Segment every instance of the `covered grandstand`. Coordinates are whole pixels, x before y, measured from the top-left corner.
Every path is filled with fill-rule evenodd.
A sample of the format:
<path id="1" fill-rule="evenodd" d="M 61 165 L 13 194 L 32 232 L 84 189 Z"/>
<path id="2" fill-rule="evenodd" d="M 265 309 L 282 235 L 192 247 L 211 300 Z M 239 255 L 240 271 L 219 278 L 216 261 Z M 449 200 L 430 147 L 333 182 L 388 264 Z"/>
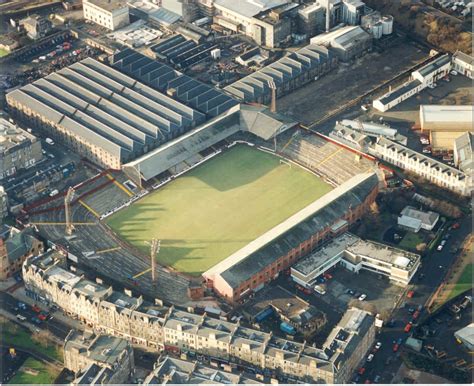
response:
<path id="1" fill-rule="evenodd" d="M 169 66 L 152 59 L 131 49 L 125 49 L 111 56 L 110 60 L 113 67 L 152 87 L 205 114 L 208 118 L 215 117 L 238 105 L 238 101 L 223 92 L 183 74 Z"/>
<path id="2" fill-rule="evenodd" d="M 355 176 L 300 211 L 211 268 L 203 274 L 209 286 L 231 303 L 238 301 L 247 294 L 260 289 L 269 281 L 302 257 L 309 253 L 315 248 L 319 246 L 331 235 L 336 235 L 346 230 L 348 225 L 356 221 L 374 200 L 378 190 L 378 177 L 373 173 L 363 173 Z"/>
<path id="3" fill-rule="evenodd" d="M 31 126 L 48 130 L 53 137 L 61 139 L 80 154 L 103 166 L 119 169 L 121 165 L 183 134 L 206 121 L 206 115 L 199 111 L 134 80 L 116 70 L 93 59 L 89 58 L 9 93 L 6 98 L 12 112 L 27 121 Z"/>
<path id="4" fill-rule="evenodd" d="M 236 133 L 240 130 L 239 115 L 239 105 L 232 107 L 226 114 L 211 120 L 205 124 L 174 140 L 123 166 L 124 172 L 137 183 L 141 185 L 141 181 L 148 181 L 166 171 L 171 170 L 175 173 L 180 171 L 174 168 L 181 163 L 188 161 L 188 165 L 194 163 L 201 158 L 198 153 Z"/>
<path id="5" fill-rule="evenodd" d="M 303 48 L 286 56 L 262 69 L 243 78 L 226 87 L 225 90 L 239 99 L 248 102 L 262 103 L 265 104 L 269 103 L 271 98 L 271 92 L 270 83 L 273 82 L 276 87 L 278 97 L 285 95 L 324 74 L 331 70 L 336 65 L 337 61 L 336 56 L 327 48 L 319 45 L 311 44 Z"/>

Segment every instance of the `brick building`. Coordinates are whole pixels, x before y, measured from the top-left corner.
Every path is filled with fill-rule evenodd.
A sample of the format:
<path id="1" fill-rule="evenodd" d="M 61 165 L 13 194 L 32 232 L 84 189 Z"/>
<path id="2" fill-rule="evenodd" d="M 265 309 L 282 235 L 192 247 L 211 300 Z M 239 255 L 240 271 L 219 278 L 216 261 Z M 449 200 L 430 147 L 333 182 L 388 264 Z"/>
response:
<path id="1" fill-rule="evenodd" d="M 378 192 L 378 177 L 374 174 L 362 174 L 354 177 L 269 231 L 210 269 L 203 274 L 208 287 L 213 289 L 216 293 L 230 303 L 237 303 L 243 298 L 263 288 L 265 284 L 278 277 L 279 273 L 287 269 L 301 258 L 307 255 L 328 240 L 346 231 L 349 226 L 362 217 L 363 214 L 374 201 Z"/>

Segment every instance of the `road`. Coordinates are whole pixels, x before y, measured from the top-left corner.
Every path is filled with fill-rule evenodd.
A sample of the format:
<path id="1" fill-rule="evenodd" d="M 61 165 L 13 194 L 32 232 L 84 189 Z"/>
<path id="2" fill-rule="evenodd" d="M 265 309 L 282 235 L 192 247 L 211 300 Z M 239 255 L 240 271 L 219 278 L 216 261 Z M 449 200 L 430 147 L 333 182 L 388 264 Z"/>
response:
<path id="1" fill-rule="evenodd" d="M 33 317 L 38 315 L 32 310 L 31 305 L 27 305 L 26 310 L 17 310 L 18 300 L 10 294 L 2 292 L 0 292 L 0 309 L 4 310 L 14 315 L 20 314 L 28 319 L 23 323 L 16 321 L 23 325 L 30 325 Z M 48 320 L 43 322 L 35 327 L 36 328 L 45 330 L 50 332 L 60 341 L 64 341 L 64 340 L 71 329 L 75 325 L 71 319 L 71 325 L 68 325 L 58 319 L 54 314 L 61 313 L 61 311 L 51 312 L 51 318 Z M 46 310 L 46 306 L 40 305 L 40 308 Z"/>
<path id="2" fill-rule="evenodd" d="M 402 338 L 404 342 L 409 335 L 403 331 L 405 326 L 411 319 L 411 315 L 407 310 L 413 305 L 424 305 L 431 295 L 441 283 L 448 269 L 455 260 L 457 254 L 450 253 L 449 251 L 454 242 L 459 246 L 467 236 L 471 233 L 472 215 L 463 218 L 460 222 L 461 226 L 460 229 L 449 231 L 452 235 L 441 252 L 435 251 L 430 255 L 424 257 L 421 268 L 419 269 L 418 273 L 409 289 L 414 290 L 415 294 L 413 298 L 401 303 L 393 312 L 392 317 L 395 321 L 394 327 L 384 327 L 376 339 L 382 343 L 381 349 L 376 353 L 372 362 L 366 363 L 362 362 L 362 366 L 366 368 L 364 375 L 359 377 L 356 383 L 363 383 L 367 380 L 374 381 L 376 374 L 381 377 L 380 383 L 389 383 L 401 365 L 401 360 L 398 353 L 394 355 L 393 348 L 394 342 L 400 338 Z M 423 318 L 424 313 L 423 309 L 420 318 Z M 440 325 L 440 330 L 444 327 Z"/>

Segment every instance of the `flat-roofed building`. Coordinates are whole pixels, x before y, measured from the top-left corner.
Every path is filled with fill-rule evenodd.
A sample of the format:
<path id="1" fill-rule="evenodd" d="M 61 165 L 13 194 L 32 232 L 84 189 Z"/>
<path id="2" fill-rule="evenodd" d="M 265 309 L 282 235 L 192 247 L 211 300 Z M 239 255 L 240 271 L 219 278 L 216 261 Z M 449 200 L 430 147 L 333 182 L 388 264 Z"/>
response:
<path id="1" fill-rule="evenodd" d="M 363 240 L 354 235 L 349 233 L 345 233 L 325 245 L 320 249 L 300 261 L 291 268 L 291 275 L 294 281 L 308 288 L 314 284 L 317 278 L 336 265 L 339 264 L 356 273 L 363 269 L 386 276 L 396 284 L 403 286 L 409 285 L 408 284 L 420 265 L 420 256 L 412 253 L 375 242 Z"/>
<path id="2" fill-rule="evenodd" d="M 43 158 L 41 142 L 35 136 L 3 118 L 0 118 L 0 180 L 14 175 L 20 171 L 36 165 Z"/>
<path id="3" fill-rule="evenodd" d="M 124 27 L 130 23 L 129 12 L 129 8 L 126 0 L 83 0 L 83 10 L 84 18 L 104 27 L 112 31 Z"/>
<path id="4" fill-rule="evenodd" d="M 291 21 L 289 17 L 292 12 L 296 13 L 298 5 L 293 3 L 289 0 L 241 0 L 237 2 L 232 0 L 215 0 L 214 4 L 216 16 L 214 22 L 235 32 L 241 32 L 248 36 L 252 37 L 257 43 L 270 47 L 278 47 L 282 41 L 286 40 L 291 33 Z"/>
<path id="5" fill-rule="evenodd" d="M 469 196 L 473 190 L 472 183 L 473 179 L 472 175 L 463 172 L 457 169 L 400 144 L 385 138 L 379 138 L 376 143 L 369 148 L 369 153 L 374 156 L 398 167 L 413 173 L 431 182 L 436 185 L 464 196 Z"/>
<path id="6" fill-rule="evenodd" d="M 85 333 L 81 333 L 71 330 L 65 339 L 64 348 L 64 367 L 75 373 L 75 380 L 71 383 L 74 385 L 81 385 L 124 384 L 129 383 L 131 375 L 135 372 L 134 356 L 132 347 L 128 341 L 120 338 L 103 335 L 97 335 Z"/>
<path id="7" fill-rule="evenodd" d="M 474 59 L 472 55 L 468 55 L 458 50 L 452 57 L 452 69 L 465 76 L 471 79 L 474 79 Z"/>
<path id="8" fill-rule="evenodd" d="M 422 132 L 427 132 L 430 136 L 431 147 L 434 149 L 445 149 L 452 150 L 456 139 L 465 133 L 473 130 L 474 108 L 472 105 L 420 105 L 420 123 Z"/>

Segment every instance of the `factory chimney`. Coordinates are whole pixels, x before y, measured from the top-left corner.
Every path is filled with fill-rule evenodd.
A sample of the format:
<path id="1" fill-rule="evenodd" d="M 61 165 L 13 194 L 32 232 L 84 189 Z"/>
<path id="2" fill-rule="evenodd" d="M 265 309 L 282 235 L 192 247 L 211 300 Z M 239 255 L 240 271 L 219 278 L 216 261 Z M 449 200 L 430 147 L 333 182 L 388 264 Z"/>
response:
<path id="1" fill-rule="evenodd" d="M 330 4 L 331 0 L 327 0 L 326 15 L 326 33 L 330 31 L 330 23 L 331 15 Z"/>

